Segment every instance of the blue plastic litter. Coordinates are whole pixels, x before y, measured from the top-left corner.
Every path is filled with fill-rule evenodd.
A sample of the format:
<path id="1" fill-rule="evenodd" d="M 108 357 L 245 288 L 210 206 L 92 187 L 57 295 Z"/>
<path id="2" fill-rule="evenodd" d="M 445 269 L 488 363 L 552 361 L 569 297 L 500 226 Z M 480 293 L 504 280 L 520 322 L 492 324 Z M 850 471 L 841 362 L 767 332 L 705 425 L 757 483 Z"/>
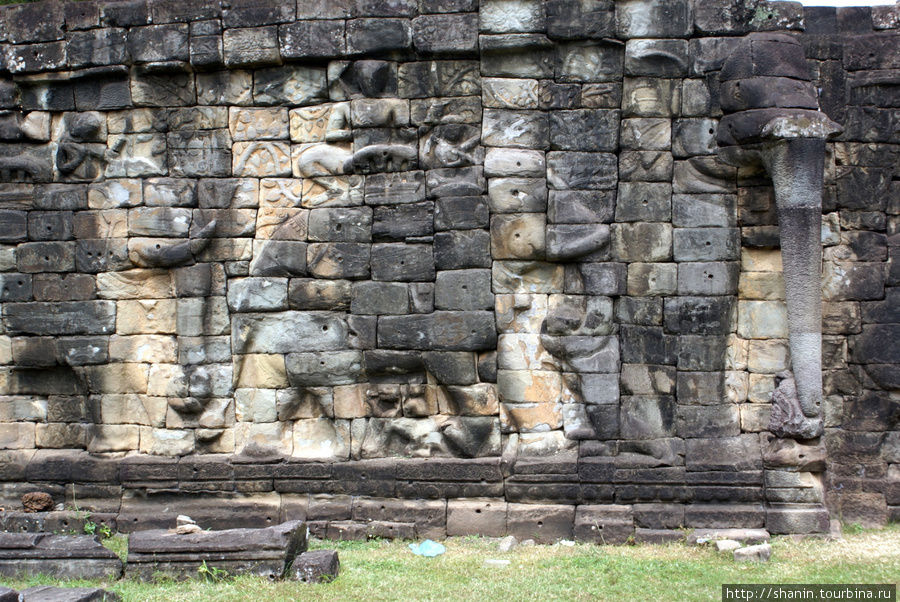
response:
<path id="1" fill-rule="evenodd" d="M 446 550 L 445 546 L 429 539 L 424 541 L 420 544 L 413 543 L 409 544 L 409 548 L 414 554 L 431 558 L 443 554 Z"/>

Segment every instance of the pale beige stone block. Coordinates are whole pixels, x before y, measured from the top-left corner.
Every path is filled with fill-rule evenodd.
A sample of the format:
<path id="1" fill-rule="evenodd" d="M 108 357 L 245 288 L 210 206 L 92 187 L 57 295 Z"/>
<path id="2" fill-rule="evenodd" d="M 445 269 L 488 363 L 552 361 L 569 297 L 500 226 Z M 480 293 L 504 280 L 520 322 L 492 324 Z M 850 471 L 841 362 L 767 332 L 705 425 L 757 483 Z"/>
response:
<path id="1" fill-rule="evenodd" d="M 127 361 L 147 363 L 177 363 L 176 337 L 172 336 L 158 335 L 143 335 L 125 336 L 113 335 L 109 341 L 109 356 L 112 361 Z"/>
<path id="2" fill-rule="evenodd" d="M 234 355 L 235 388 L 258 388 L 273 389 L 290 387 L 285 368 L 284 356 L 279 354 L 247 354 L 247 355 Z"/>
<path id="3" fill-rule="evenodd" d="M 137 269 L 119 272 L 104 272 L 96 275 L 96 282 L 97 296 L 102 299 L 115 299 L 119 300 L 132 299 L 164 299 L 174 297 L 174 287 L 170 271 L 161 269 Z"/>
<path id="4" fill-rule="evenodd" d="M 140 429 L 148 427 L 140 427 L 136 425 L 109 425 L 95 424 L 89 426 L 87 448 L 89 452 L 96 453 L 117 452 L 138 450 L 140 446 Z"/>
<path id="5" fill-rule="evenodd" d="M 302 241 L 307 240 L 308 230 L 309 210 L 297 208 L 277 207 L 261 207 L 257 214 L 255 237 L 259 239 L 293 240 Z"/>
<path id="6" fill-rule="evenodd" d="M 725 383 L 727 400 L 732 403 L 741 403 L 747 400 L 749 392 L 749 376 L 747 372 L 741 371 L 727 371 L 725 374 Z"/>
<path id="7" fill-rule="evenodd" d="M 238 422 L 256 422 L 260 423 L 273 422 L 277 421 L 276 398 L 276 391 L 272 389 L 245 389 L 236 389 L 234 394 L 235 402 L 235 417 Z"/>
<path id="8" fill-rule="evenodd" d="M 154 396 L 185 398 L 189 396 L 189 380 L 182 367 L 177 364 L 157 364 L 151 366 L 149 370 L 147 389 L 147 395 Z"/>
<path id="9" fill-rule="evenodd" d="M 91 184 L 88 189 L 88 207 L 92 209 L 105 210 L 135 207 L 141 205 L 143 200 L 142 179 L 112 179 L 104 182 Z"/>
<path id="10" fill-rule="evenodd" d="M 293 425 L 293 457 L 307 459 L 326 459 L 345 460 L 349 458 L 351 440 L 349 420 L 334 420 L 326 418 L 296 420 Z"/>
<path id="11" fill-rule="evenodd" d="M 499 370 L 498 375 L 498 390 L 501 401 L 516 402 L 554 402 L 559 399 L 562 387 L 561 374 L 557 372 L 545 371 L 521 371 Z"/>
<path id="12" fill-rule="evenodd" d="M 333 395 L 334 413 L 336 418 L 343 419 L 362 418 L 368 415 L 366 399 L 367 384 L 356 384 L 352 385 L 347 385 L 335 386 L 333 390 Z"/>
<path id="13" fill-rule="evenodd" d="M 739 284 L 739 298 L 743 299 L 762 300 L 781 300 L 785 299 L 784 292 L 783 272 L 748 272 L 741 273 Z"/>
<path id="14" fill-rule="evenodd" d="M 246 108 L 230 107 L 228 126 L 234 141 L 275 140 L 287 139 L 289 134 L 288 123 L 288 109 L 283 107 L 267 108 Z"/>
<path id="15" fill-rule="evenodd" d="M 558 361 L 543 347 L 540 334 L 500 334 L 498 341 L 497 353 L 498 369 L 503 370 L 554 370 L 559 368 Z"/>
<path id="16" fill-rule="evenodd" d="M 358 206 L 364 203 L 364 177 L 357 175 L 345 175 L 341 176 L 325 176 L 302 179 L 303 187 L 302 206 L 306 208 L 347 206 Z"/>
<path id="17" fill-rule="evenodd" d="M 176 333 L 177 304 L 175 299 L 146 299 L 142 300 L 125 300 L 117 301 L 116 332 L 121 335 L 136 334 L 172 334 Z"/>
<path id="18" fill-rule="evenodd" d="M 179 430 L 159 429 L 147 427 L 141 427 L 140 438 L 140 451 L 145 454 L 167 456 L 180 456 L 187 455 L 193 452 L 195 448 L 194 430 Z"/>
<path id="19" fill-rule="evenodd" d="M 779 272 L 783 271 L 780 249 L 758 249 L 743 247 L 741 250 L 741 267 L 742 271 Z"/>
<path id="20" fill-rule="evenodd" d="M 46 420 L 48 401 L 39 397 L 25 396 L 14 395 L 16 396 L 0 396 L 0 422 L 41 422 Z"/>
<path id="21" fill-rule="evenodd" d="M 741 428 L 742 432 L 763 432 L 768 431 L 771 410 L 771 406 L 766 404 L 751 404 L 740 404 L 740 410 Z"/>
<path id="22" fill-rule="evenodd" d="M 303 180 L 291 178 L 268 178 L 260 180 L 259 188 L 259 207 L 276 207 L 299 208 L 301 204 L 304 184 Z"/>
<path id="23" fill-rule="evenodd" d="M 748 381 L 749 385 L 747 398 L 750 403 L 771 403 L 772 399 L 772 394 L 774 390 L 774 375 L 762 374 L 749 374 Z"/>
<path id="24" fill-rule="evenodd" d="M 236 453 L 252 456 L 287 456 L 291 455 L 293 447 L 292 428 L 291 424 L 276 422 L 270 423 L 237 423 L 234 428 Z"/>
<path id="25" fill-rule="evenodd" d="M 774 374 L 790 368 L 790 349 L 787 340 L 775 339 L 749 341 L 748 368 L 750 372 Z"/>
<path id="26" fill-rule="evenodd" d="M 13 362 L 11 346 L 11 339 L 7 336 L 0 335 L 0 365 L 7 365 Z"/>
<path id="27" fill-rule="evenodd" d="M 33 449 L 35 446 L 35 423 L 0 423 L 0 449 Z"/>
<path id="28" fill-rule="evenodd" d="M 92 392 L 101 394 L 110 393 L 146 393 L 148 389 L 148 376 L 149 368 L 147 364 L 133 363 L 111 363 L 100 365 L 84 367 L 84 375 Z"/>
<path id="29" fill-rule="evenodd" d="M 238 177 L 282 177 L 291 175 L 291 153 L 290 146 L 287 142 L 265 141 L 235 142 L 233 146 L 233 174 Z"/>
<path id="30" fill-rule="evenodd" d="M 95 402 L 99 402 L 102 420 L 104 424 L 135 424 L 144 426 L 161 427 L 165 426 L 166 415 L 168 407 L 168 403 L 165 397 L 159 397 L 137 394 L 105 394 L 93 397 Z"/>
<path id="31" fill-rule="evenodd" d="M 740 300 L 738 304 L 738 335 L 746 339 L 788 338 L 788 333 L 786 305 L 782 302 L 770 301 L 748 301 Z"/>
<path id="32" fill-rule="evenodd" d="M 502 333 L 539 333 L 547 314 L 549 302 L 549 296 L 544 294 L 497 294 L 495 298 L 495 313 L 498 331 Z"/>
<path id="33" fill-rule="evenodd" d="M 562 407 L 560 403 L 550 402 L 548 403 L 525 403 L 521 404 L 505 403 L 500 403 L 500 419 L 501 429 L 505 432 L 544 432 L 558 429 L 562 427 Z"/>

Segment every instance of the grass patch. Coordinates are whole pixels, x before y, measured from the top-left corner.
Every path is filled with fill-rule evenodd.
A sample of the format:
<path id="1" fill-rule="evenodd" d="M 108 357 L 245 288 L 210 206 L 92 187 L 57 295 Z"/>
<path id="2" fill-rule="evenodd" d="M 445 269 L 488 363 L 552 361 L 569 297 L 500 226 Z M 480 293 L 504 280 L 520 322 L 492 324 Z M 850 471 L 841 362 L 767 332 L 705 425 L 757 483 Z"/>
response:
<path id="1" fill-rule="evenodd" d="M 540 546 L 499 553 L 496 541 L 474 537 L 448 539 L 446 553 L 432 560 L 412 555 L 404 541 L 335 542 L 314 541 L 310 547 L 338 549 L 343 569 L 334 583 L 314 585 L 240 577 L 209 581 L 143 583 L 127 580 L 115 582 L 68 582 L 67 586 L 102 586 L 117 592 L 127 601 L 167 602 L 236 601 L 261 598 L 269 602 L 304 600 L 359 600 L 369 602 L 396 600 L 431 600 L 436 601 L 484 599 L 511 600 L 720 600 L 722 583 L 897 583 L 900 578 L 900 524 L 881 530 L 854 529 L 842 541 L 797 540 L 787 537 L 773 539 L 773 560 L 766 564 L 739 564 L 707 547 L 691 547 L 679 544 L 660 546 L 596 546 L 587 544 Z M 16 588 L 57 582 L 44 577 L 4 584 Z M 121 554 L 124 550 L 124 535 L 107 539 L 104 544 Z M 484 567 L 485 559 L 510 559 L 507 567 Z"/>

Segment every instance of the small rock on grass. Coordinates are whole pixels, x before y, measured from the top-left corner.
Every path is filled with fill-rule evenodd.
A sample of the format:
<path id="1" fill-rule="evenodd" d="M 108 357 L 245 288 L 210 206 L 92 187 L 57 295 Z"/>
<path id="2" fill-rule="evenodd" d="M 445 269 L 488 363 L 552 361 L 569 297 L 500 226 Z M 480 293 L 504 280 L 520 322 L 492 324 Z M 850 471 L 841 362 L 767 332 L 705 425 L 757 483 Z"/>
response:
<path id="1" fill-rule="evenodd" d="M 720 540 L 715 542 L 716 546 L 718 552 L 723 552 L 732 551 L 740 548 L 742 543 L 732 540 Z"/>
<path id="2" fill-rule="evenodd" d="M 771 546 L 767 543 L 755 545 L 733 550 L 735 562 L 768 562 L 771 556 Z"/>
<path id="3" fill-rule="evenodd" d="M 510 535 L 501 539 L 498 546 L 498 550 L 501 552 L 508 552 L 516 548 L 520 544 L 515 536 Z"/>

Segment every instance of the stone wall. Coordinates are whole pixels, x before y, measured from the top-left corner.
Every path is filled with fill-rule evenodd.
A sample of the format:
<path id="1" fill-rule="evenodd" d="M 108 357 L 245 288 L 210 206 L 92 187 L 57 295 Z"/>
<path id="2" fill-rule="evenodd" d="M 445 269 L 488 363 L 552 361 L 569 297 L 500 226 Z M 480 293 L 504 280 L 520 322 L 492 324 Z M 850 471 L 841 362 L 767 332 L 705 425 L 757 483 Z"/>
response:
<path id="1" fill-rule="evenodd" d="M 828 529 L 828 515 L 875 525 L 900 516 L 900 288 L 900 14 L 896 7 L 824 9 L 786 2 L 639 0 L 341 0 L 253 1 L 101 0 L 0 6 L 0 268 L 3 332 L 0 336 L 0 506 L 14 507 L 22 493 L 38 488 L 83 507 L 117 514 L 123 531 L 159 523 L 174 506 L 222 526 L 308 517 L 321 535 L 388 534 L 416 522 L 419 534 L 505 533 L 615 541 L 678 538 L 678 527 L 766 527 L 774 532 L 818 532 Z M 822 226 L 826 435 L 812 440 L 779 439 L 767 431 L 776 374 L 790 367 L 778 231 L 771 182 L 763 171 L 731 168 L 716 157 L 719 69 L 746 34 L 756 31 L 784 31 L 801 39 L 823 111 L 846 130 L 828 146 Z"/>

